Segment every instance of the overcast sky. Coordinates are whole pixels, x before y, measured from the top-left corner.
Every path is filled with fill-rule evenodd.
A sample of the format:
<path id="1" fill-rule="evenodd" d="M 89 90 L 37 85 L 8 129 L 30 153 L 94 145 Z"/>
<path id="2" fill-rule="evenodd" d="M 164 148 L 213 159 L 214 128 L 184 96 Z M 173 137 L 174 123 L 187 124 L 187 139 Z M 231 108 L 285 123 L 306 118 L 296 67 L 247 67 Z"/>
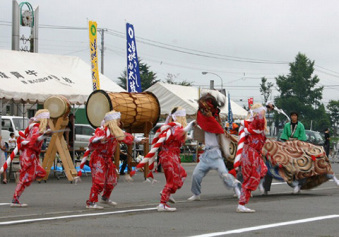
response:
<path id="1" fill-rule="evenodd" d="M 208 87 L 210 80 L 214 80 L 216 89 L 221 87 L 220 77 L 212 74 L 202 75 L 202 71 L 214 72 L 222 78 L 224 87 L 231 93 L 231 98 L 240 104 L 240 100 L 246 101 L 250 97 L 254 97 L 254 102 L 263 102 L 259 90 L 261 77 L 265 77 L 275 84 L 275 76 L 289 74 L 288 63 L 294 61 L 298 52 L 305 54 L 308 58 L 315 61 L 315 73 L 320 77 L 320 85 L 324 85 L 323 102 L 326 106 L 329 100 L 338 100 L 339 84 L 339 2 L 334 0 L 321 1 L 309 0 L 257 0 L 143 0 L 60 0 L 56 1 L 38 0 L 30 0 L 31 6 L 40 8 L 39 52 L 42 53 L 78 56 L 89 63 L 89 48 L 88 31 L 82 28 L 88 27 L 88 20 L 96 21 L 99 28 L 107 28 L 105 35 L 105 45 L 104 74 L 115 82 L 126 67 L 126 50 L 125 27 L 126 21 L 134 25 L 138 55 L 162 81 L 170 73 L 177 76 L 176 81 L 188 81 L 197 86 Z M 11 49 L 12 0 L 1 0 L 0 5 L 0 49 Z M 71 29 L 57 29 L 60 25 Z M 278 95 L 275 88 L 272 95 Z"/>

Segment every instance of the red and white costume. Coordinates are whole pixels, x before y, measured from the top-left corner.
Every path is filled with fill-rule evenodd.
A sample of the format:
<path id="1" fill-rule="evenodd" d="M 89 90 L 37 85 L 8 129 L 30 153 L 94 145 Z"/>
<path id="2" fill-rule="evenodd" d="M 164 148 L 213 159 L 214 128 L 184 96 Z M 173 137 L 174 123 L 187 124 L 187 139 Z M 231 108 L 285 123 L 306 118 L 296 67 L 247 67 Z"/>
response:
<path id="1" fill-rule="evenodd" d="M 166 179 L 166 184 L 162 192 L 161 199 L 160 201 L 163 205 L 167 203 L 170 197 L 170 195 L 175 193 L 177 189 L 180 189 L 183 185 L 184 181 L 187 176 L 186 172 L 180 163 L 180 148 L 185 142 L 185 134 L 184 128 L 176 123 L 176 125 L 170 128 L 166 132 L 166 139 L 162 145 L 161 151 L 159 152 L 160 162 L 163 168 Z"/>
<path id="2" fill-rule="evenodd" d="M 19 181 L 16 187 L 15 192 L 13 196 L 13 203 L 19 203 L 18 200 L 26 187 L 30 186 L 31 183 L 36 179 L 45 177 L 46 172 L 40 164 L 39 157 L 41 149 L 43 143 L 43 139 L 38 139 L 43 135 L 39 131 L 39 123 L 32 123 L 25 129 L 25 135 L 26 139 L 22 142 L 20 160 L 20 165 L 21 167 L 20 172 Z"/>
<path id="3" fill-rule="evenodd" d="M 246 121 L 246 120 L 242 122 L 243 128 L 245 135 L 243 150 L 241 154 L 241 158 L 239 162 L 241 167 L 241 171 L 243 176 L 243 180 L 241 193 L 239 201 L 239 205 L 244 205 L 248 203 L 252 191 L 256 190 L 259 185 L 260 181 L 266 174 L 267 168 L 262 158 L 262 148 L 266 140 L 266 137 L 264 132 L 265 128 L 265 122 L 264 118 L 259 115 L 255 115 L 252 121 Z"/>
<path id="4" fill-rule="evenodd" d="M 102 199 L 108 200 L 114 188 L 117 184 L 117 174 L 116 167 L 112 161 L 116 148 L 118 144 L 118 140 L 110 132 L 108 127 L 102 127 L 96 129 L 95 134 L 90 140 L 89 145 L 89 149 L 94 152 L 91 155 L 90 164 L 92 175 L 92 185 L 88 201 L 87 199 L 87 205 L 98 202 L 98 195 L 103 191 Z M 121 142 L 125 143 L 128 145 L 133 144 L 134 138 L 130 133 L 125 133 L 125 137 Z M 106 138 L 105 142 L 100 139 L 105 137 Z"/>

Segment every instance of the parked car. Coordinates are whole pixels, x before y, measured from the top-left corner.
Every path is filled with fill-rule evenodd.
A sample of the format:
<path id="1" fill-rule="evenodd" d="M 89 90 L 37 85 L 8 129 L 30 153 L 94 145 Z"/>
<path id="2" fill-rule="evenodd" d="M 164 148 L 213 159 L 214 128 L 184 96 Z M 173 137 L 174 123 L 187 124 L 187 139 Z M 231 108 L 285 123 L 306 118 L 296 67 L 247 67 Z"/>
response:
<path id="1" fill-rule="evenodd" d="M 24 131 L 28 125 L 28 123 L 29 119 L 25 117 L 15 116 L 2 116 L 1 119 L 1 126 L 2 124 L 1 134 L 5 143 L 7 143 L 10 137 L 10 133 L 12 133 L 13 132 L 16 138 L 19 136 L 19 131 Z"/>
<path id="2" fill-rule="evenodd" d="M 321 147 L 324 143 L 324 140 L 321 135 L 320 132 L 316 131 L 309 130 L 305 130 L 306 135 L 307 139 L 306 142 L 313 143 L 311 144 L 317 145 L 321 145 Z M 280 129 L 278 133 L 277 140 L 279 141 L 283 141 L 280 138 L 283 131 L 283 129 Z"/>
<path id="3" fill-rule="evenodd" d="M 91 126 L 87 124 L 75 124 L 75 149 L 77 150 L 81 148 L 86 148 L 88 147 L 89 139 L 94 135 L 95 131 L 95 129 Z"/>

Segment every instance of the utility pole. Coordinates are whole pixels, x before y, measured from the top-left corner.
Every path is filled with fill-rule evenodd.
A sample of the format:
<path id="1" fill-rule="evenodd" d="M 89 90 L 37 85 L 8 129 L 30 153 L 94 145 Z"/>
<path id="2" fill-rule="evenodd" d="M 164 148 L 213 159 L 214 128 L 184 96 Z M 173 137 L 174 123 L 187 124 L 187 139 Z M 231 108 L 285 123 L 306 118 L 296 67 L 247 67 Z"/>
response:
<path id="1" fill-rule="evenodd" d="M 210 89 L 213 90 L 214 90 L 214 80 L 210 80 Z"/>
<path id="2" fill-rule="evenodd" d="M 101 35 L 101 74 L 104 74 L 104 32 L 108 30 L 106 29 L 100 29 Z"/>

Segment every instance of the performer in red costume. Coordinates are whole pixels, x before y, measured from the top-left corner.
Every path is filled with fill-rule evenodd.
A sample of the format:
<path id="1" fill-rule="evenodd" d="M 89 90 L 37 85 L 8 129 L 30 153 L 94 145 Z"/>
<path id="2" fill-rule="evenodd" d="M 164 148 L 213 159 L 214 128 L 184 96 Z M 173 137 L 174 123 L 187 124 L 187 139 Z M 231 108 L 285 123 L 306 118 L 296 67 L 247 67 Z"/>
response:
<path id="1" fill-rule="evenodd" d="M 21 167 L 20 172 L 19 181 L 16 187 L 12 202 L 11 207 L 25 207 L 28 205 L 18 201 L 23 192 L 25 188 L 29 186 L 34 180 L 45 177 L 46 172 L 40 164 L 39 158 L 41 147 L 46 136 L 50 134 L 50 131 L 46 131 L 47 126 L 50 115 L 49 111 L 47 109 L 43 109 L 37 111 L 35 115 L 31 120 L 32 121 L 25 131 L 25 135 L 24 139 L 21 143 L 21 147 L 20 164 Z"/>
<path id="2" fill-rule="evenodd" d="M 166 124 L 162 126 L 159 130 L 166 136 L 166 140 L 162 143 L 161 150 L 159 154 L 161 164 L 163 168 L 166 179 L 166 184 L 164 188 L 161 193 L 161 198 L 160 203 L 157 210 L 161 212 L 162 211 L 176 211 L 176 208 L 172 208 L 167 205 L 167 201 L 175 202 L 173 198 L 170 199 L 170 195 L 175 193 L 177 189 L 180 189 L 183 185 L 184 181 L 187 176 L 186 172 L 180 163 L 180 147 L 184 144 L 187 137 L 186 133 L 191 129 L 194 122 L 193 120 L 187 127 L 186 116 L 186 112 L 183 108 L 179 107 L 175 107 L 171 112 L 167 119 Z"/>
<path id="3" fill-rule="evenodd" d="M 114 188 L 117 184 L 117 175 L 116 167 L 112 161 L 116 148 L 119 142 L 122 142 L 128 145 L 132 145 L 134 141 L 139 142 L 144 142 L 145 140 L 134 138 L 131 134 L 123 132 L 120 128 L 120 123 L 121 113 L 113 110 L 105 115 L 102 127 L 96 129 L 95 134 L 89 141 L 89 150 L 93 151 L 91 155 L 90 164 L 92 176 L 92 185 L 89 198 L 86 202 L 86 208 L 93 209 L 103 209 L 103 207 L 96 204 L 98 201 L 98 195 L 103 191 L 101 203 L 113 206 L 117 205 L 117 203 L 110 200 L 110 196 Z"/>
<path id="4" fill-rule="evenodd" d="M 252 191 L 256 190 L 259 185 L 261 179 L 266 175 L 267 169 L 262 158 L 262 148 L 266 140 L 265 132 L 266 126 L 266 120 L 265 118 L 266 108 L 259 104 L 252 105 L 251 111 L 251 116 L 249 120 L 242 121 L 242 125 L 243 127 L 239 130 L 244 130 L 245 137 L 243 149 L 240 160 L 235 160 L 234 167 L 241 166 L 241 170 L 243 178 L 242 188 L 241 193 L 239 200 L 239 204 L 236 210 L 238 212 L 244 213 L 248 213 L 255 212 L 255 210 L 250 209 L 245 206 L 249 201 Z"/>
<path id="5" fill-rule="evenodd" d="M 181 188 L 187 175 L 186 172 L 180 163 L 180 147 L 184 144 L 187 137 L 187 132 L 192 128 L 194 121 L 187 125 L 186 118 L 186 110 L 180 107 L 175 107 L 168 116 L 165 124 L 158 129 L 154 137 L 151 150 L 137 166 L 140 170 L 148 162 L 150 170 L 154 169 L 154 163 L 157 153 L 161 146 L 161 151 L 159 152 L 160 162 L 163 168 L 166 179 L 166 185 L 160 194 L 161 198 L 160 203 L 157 209 L 160 212 L 171 212 L 176 211 L 176 208 L 172 208 L 167 205 L 168 201 L 175 203 L 175 200 L 170 196 L 176 192 L 176 190 Z M 147 177 L 153 178 L 152 170 Z"/>

